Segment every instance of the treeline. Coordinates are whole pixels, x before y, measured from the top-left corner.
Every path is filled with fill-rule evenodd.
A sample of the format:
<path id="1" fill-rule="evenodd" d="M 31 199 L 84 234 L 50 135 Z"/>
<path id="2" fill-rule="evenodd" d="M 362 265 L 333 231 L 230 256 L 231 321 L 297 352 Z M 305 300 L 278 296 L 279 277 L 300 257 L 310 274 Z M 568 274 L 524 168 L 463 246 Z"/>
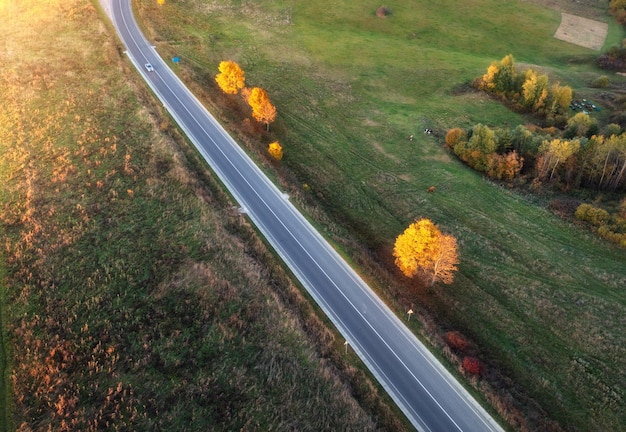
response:
<path id="1" fill-rule="evenodd" d="M 474 86 L 497 97 L 517 111 L 527 113 L 543 118 L 549 125 L 563 126 L 567 119 L 567 111 L 572 100 L 573 91 L 569 86 L 562 86 L 558 83 L 550 85 L 547 75 L 541 74 L 530 68 L 518 74 L 516 70 L 513 56 L 509 54 L 500 61 L 493 62 L 489 67 L 486 74 L 476 80 Z"/>
<path id="2" fill-rule="evenodd" d="M 566 130 L 562 132 L 555 128 L 531 128 L 521 125 L 513 129 L 501 128 L 492 128 L 479 124 L 467 130 L 456 128 L 449 130 L 445 139 L 447 144 L 459 158 L 473 168 L 484 173 L 492 179 L 509 181 L 521 175 L 536 182 L 551 182 L 559 185 L 565 190 L 582 187 L 606 191 L 626 191 L 626 134 L 622 133 L 621 128 L 614 124 L 607 126 L 608 135 L 596 134 L 598 128 L 597 123 L 586 114 L 578 113 L 568 121 Z"/>

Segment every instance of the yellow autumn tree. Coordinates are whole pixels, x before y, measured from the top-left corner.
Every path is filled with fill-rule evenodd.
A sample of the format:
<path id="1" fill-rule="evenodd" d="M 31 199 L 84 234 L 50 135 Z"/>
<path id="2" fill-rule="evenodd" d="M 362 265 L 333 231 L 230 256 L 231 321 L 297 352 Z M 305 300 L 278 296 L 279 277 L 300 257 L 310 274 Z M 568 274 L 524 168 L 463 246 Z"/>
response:
<path id="1" fill-rule="evenodd" d="M 262 88 L 254 87 L 250 92 L 248 99 L 248 102 L 252 109 L 252 116 L 258 121 L 265 124 L 268 131 L 269 131 L 269 124 L 274 121 L 277 113 L 276 108 L 272 105 L 266 92 Z"/>
<path id="2" fill-rule="evenodd" d="M 496 84 L 496 79 L 499 69 L 497 62 L 493 62 L 489 67 L 486 74 L 484 74 L 480 83 L 480 88 L 484 90 L 491 91 L 495 90 Z"/>
<path id="3" fill-rule="evenodd" d="M 528 69 L 525 74 L 524 81 L 522 85 L 522 104 L 528 108 L 532 109 L 534 111 L 538 111 L 543 108 L 548 97 L 548 77 L 544 74 L 539 74 L 532 69 Z"/>
<path id="4" fill-rule="evenodd" d="M 220 73 L 216 75 L 215 80 L 224 93 L 229 94 L 237 94 L 239 90 L 244 88 L 245 84 L 245 74 L 238 64 L 229 60 L 220 62 L 218 69 L 219 69 Z"/>
<path id="5" fill-rule="evenodd" d="M 550 88 L 551 107 L 551 111 L 555 113 L 566 113 L 571 102 L 573 94 L 571 87 L 565 86 L 561 86 L 558 82 Z"/>
<path id="6" fill-rule="evenodd" d="M 457 269 L 458 259 L 458 249 L 456 239 L 452 236 L 441 233 L 432 221 L 424 218 L 413 222 L 396 240 L 393 253 L 396 265 L 408 277 L 413 277 L 420 274 L 426 278 L 431 286 L 438 281 L 448 284 L 452 283 L 454 279 L 454 273 Z"/>
<path id="7" fill-rule="evenodd" d="M 268 147 L 268 151 L 272 157 L 276 160 L 281 160 L 283 156 L 283 152 L 282 147 L 278 142 L 272 142 Z"/>
<path id="8" fill-rule="evenodd" d="M 507 95 L 514 90 L 516 77 L 516 74 L 513 56 L 509 54 L 503 58 L 500 62 L 493 62 L 489 67 L 486 74 L 482 78 L 480 84 L 481 89 L 498 94 Z"/>

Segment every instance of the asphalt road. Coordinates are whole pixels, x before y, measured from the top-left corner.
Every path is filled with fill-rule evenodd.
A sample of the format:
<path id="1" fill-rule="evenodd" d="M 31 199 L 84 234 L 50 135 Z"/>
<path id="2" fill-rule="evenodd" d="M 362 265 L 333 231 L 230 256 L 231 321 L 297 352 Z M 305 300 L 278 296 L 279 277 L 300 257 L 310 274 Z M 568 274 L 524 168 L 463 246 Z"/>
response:
<path id="1" fill-rule="evenodd" d="M 348 343 L 386 390 L 415 427 L 421 431 L 445 432 L 462 431 L 469 432 L 502 431 L 499 426 L 441 365 L 404 325 L 378 298 L 363 281 L 290 203 L 287 196 L 277 189 L 173 73 L 141 33 L 133 18 L 129 0 L 108 0 L 113 23 L 126 47 L 128 56 L 163 103 L 243 209 L 345 338 Z M 155 71 L 148 71 L 145 66 L 149 62 Z"/>

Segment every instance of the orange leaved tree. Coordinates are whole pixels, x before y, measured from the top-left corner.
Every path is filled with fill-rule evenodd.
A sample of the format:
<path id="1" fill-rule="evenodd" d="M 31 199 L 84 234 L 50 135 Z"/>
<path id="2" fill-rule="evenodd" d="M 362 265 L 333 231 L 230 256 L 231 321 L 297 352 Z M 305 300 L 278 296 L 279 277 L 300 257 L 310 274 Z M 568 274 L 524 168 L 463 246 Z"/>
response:
<path id="1" fill-rule="evenodd" d="M 435 282 L 440 281 L 446 284 L 452 283 L 458 262 L 458 249 L 456 239 L 452 236 L 441 233 L 437 227 L 429 220 L 424 218 L 416 221 L 409 226 L 396 240 L 393 253 L 396 265 L 408 277 L 413 277 L 420 274 L 428 279 L 430 286 L 433 286 Z"/>
<path id="2" fill-rule="evenodd" d="M 245 79 L 244 72 L 237 63 L 229 60 L 220 62 L 218 70 L 219 69 L 220 73 L 216 75 L 215 80 L 224 93 L 229 94 L 237 94 L 245 85 Z"/>
<path id="3" fill-rule="evenodd" d="M 274 121 L 277 113 L 276 108 L 272 105 L 266 92 L 262 88 L 254 87 L 250 92 L 248 99 L 248 102 L 252 109 L 252 116 L 258 121 L 265 124 L 268 131 L 269 131 L 269 124 Z"/>
<path id="4" fill-rule="evenodd" d="M 281 160 L 283 156 L 283 152 L 282 147 L 278 142 L 272 142 L 268 147 L 268 151 L 272 157 L 276 160 Z"/>

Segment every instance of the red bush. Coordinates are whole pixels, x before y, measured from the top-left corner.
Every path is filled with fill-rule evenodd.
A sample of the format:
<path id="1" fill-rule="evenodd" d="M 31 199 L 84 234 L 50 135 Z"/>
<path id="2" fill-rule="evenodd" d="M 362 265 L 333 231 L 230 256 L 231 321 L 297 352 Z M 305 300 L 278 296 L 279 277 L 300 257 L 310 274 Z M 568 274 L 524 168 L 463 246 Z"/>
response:
<path id="1" fill-rule="evenodd" d="M 479 375 L 483 372 L 483 367 L 481 363 L 478 359 L 474 357 L 466 356 L 463 360 L 463 369 L 468 373 L 475 375 Z"/>
<path id="2" fill-rule="evenodd" d="M 467 340 L 460 332 L 456 331 L 451 331 L 446 333 L 446 340 L 449 346 L 454 349 L 463 352 L 468 348 L 469 344 Z"/>

